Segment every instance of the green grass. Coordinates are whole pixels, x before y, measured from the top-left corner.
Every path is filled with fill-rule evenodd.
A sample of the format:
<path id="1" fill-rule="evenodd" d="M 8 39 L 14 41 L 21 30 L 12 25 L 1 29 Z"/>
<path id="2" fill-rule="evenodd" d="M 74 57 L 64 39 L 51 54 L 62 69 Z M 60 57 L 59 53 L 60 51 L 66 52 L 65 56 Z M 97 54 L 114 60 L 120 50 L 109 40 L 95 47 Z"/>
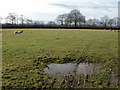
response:
<path id="1" fill-rule="evenodd" d="M 39 29 L 25 29 L 23 33 L 18 35 L 13 34 L 13 32 L 17 30 L 15 29 L 3 29 L 3 39 L 2 43 L 3 47 L 3 86 L 6 87 L 39 87 L 44 86 L 41 88 L 43 88 L 48 86 L 52 84 L 47 83 L 47 85 L 42 82 L 47 82 L 46 80 L 47 76 L 45 75 L 44 74 L 42 69 L 49 63 L 45 62 L 42 62 L 37 69 L 35 65 L 34 67 L 34 60 L 38 59 L 41 55 L 47 54 L 51 57 L 55 56 L 53 57 L 59 56 L 60 58 L 64 57 L 69 54 L 74 54 L 76 58 L 77 58 L 83 55 L 87 55 L 89 57 L 88 62 L 92 62 L 103 67 L 107 70 L 113 69 L 111 70 L 116 73 L 117 73 L 117 69 L 118 49 L 118 33 L 116 32 L 101 30 L 78 30 L 80 29 L 75 30 L 71 29 L 72 30 L 68 30 L 60 29 L 62 30 L 43 29 L 37 30 Z M 88 83 L 88 86 L 83 86 L 86 87 L 90 86 Z M 97 88 L 97 85 L 93 86 Z M 55 61 L 54 61 L 50 63 L 54 62 L 59 63 Z M 44 79 L 42 78 L 40 77 L 44 77 Z"/>

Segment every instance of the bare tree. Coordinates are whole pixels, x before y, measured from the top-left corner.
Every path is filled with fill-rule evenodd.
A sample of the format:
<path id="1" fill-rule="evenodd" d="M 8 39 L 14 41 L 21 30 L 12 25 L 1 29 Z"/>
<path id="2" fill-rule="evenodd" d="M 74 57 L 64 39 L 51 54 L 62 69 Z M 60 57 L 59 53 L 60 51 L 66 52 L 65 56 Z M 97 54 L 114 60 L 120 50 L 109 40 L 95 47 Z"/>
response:
<path id="1" fill-rule="evenodd" d="M 23 25 L 25 21 L 25 17 L 22 15 L 20 15 L 19 20 L 21 23 Z"/>
<path id="2" fill-rule="evenodd" d="M 19 20 L 19 15 L 16 14 L 16 24 L 18 24 Z"/>
<path id="3" fill-rule="evenodd" d="M 66 17 L 64 23 L 65 21 L 65 25 L 71 25 L 73 21 L 72 20 L 72 15 L 68 13 L 67 15 L 66 13 Z"/>
<path id="4" fill-rule="evenodd" d="M 107 26 L 109 24 L 109 20 L 110 20 L 109 16 L 105 15 L 105 17 L 104 15 L 101 19 L 102 24 L 103 22 L 103 26 Z"/>
<path id="5" fill-rule="evenodd" d="M 113 25 L 114 21 L 114 19 L 110 19 L 108 22 L 108 25 L 111 26 Z"/>
<path id="6" fill-rule="evenodd" d="M 8 21 L 9 22 L 12 24 L 16 24 L 16 22 L 17 18 L 15 13 L 9 13 L 7 17 L 6 18 Z"/>
<path id="7" fill-rule="evenodd" d="M 27 25 L 33 24 L 33 20 L 27 18 L 26 21 Z"/>
<path id="8" fill-rule="evenodd" d="M 114 18 L 113 19 L 113 25 L 116 26 L 117 26 L 118 18 L 116 17 Z"/>
<path id="9" fill-rule="evenodd" d="M 64 22 L 66 18 L 66 14 L 61 14 L 63 15 L 59 15 L 56 19 L 56 21 L 62 25 L 64 25 Z"/>
<path id="10" fill-rule="evenodd" d="M 86 17 L 84 16 L 82 16 L 81 22 L 84 23 L 85 26 L 86 21 Z"/>
<path id="11" fill-rule="evenodd" d="M 35 25 L 40 25 L 40 21 L 38 20 L 36 20 L 32 23 Z"/>
<path id="12" fill-rule="evenodd" d="M 90 17 L 88 20 L 88 25 L 93 25 L 93 21 Z"/>
<path id="13" fill-rule="evenodd" d="M 36 20 L 32 22 L 34 23 L 32 24 L 37 25 L 44 25 L 45 21 Z"/>
<path id="14" fill-rule="evenodd" d="M 98 19 L 95 18 L 91 19 L 92 18 L 88 19 L 88 23 L 89 25 L 93 25 L 96 26 L 100 24 L 98 23 L 100 23 Z"/>
<path id="15" fill-rule="evenodd" d="M 55 25 L 57 24 L 53 21 L 48 21 L 48 25 Z"/>
<path id="16" fill-rule="evenodd" d="M 45 21 L 44 20 L 40 20 L 42 21 L 39 21 L 40 25 L 44 25 Z"/>
<path id="17" fill-rule="evenodd" d="M 79 21 L 79 23 L 83 22 L 83 18 L 84 18 L 82 14 L 81 14 L 79 10 L 75 9 L 71 11 L 70 14 L 72 18 L 72 21 L 76 27 Z"/>

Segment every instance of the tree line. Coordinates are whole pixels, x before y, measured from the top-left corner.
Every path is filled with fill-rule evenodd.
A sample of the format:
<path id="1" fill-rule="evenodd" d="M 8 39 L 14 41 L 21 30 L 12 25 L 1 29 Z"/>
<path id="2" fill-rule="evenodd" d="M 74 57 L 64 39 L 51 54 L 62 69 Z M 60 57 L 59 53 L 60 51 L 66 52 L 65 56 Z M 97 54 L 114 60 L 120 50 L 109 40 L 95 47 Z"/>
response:
<path id="1" fill-rule="evenodd" d="M 0 17 L 0 23 L 4 20 L 5 23 L 4 24 L 2 23 L 4 25 L 29 25 L 29 26 L 31 25 L 35 25 L 38 26 L 36 25 L 40 26 L 39 25 L 43 26 L 41 25 L 54 26 L 59 26 L 57 25 L 64 26 L 69 26 L 67 27 L 75 26 L 73 27 L 82 26 L 100 26 L 109 27 L 107 26 L 112 27 L 118 27 L 118 22 L 120 22 L 120 19 L 118 17 L 112 18 L 110 18 L 110 17 L 106 15 L 102 17 L 99 19 L 95 18 L 91 18 L 87 19 L 86 18 L 79 10 L 75 9 L 69 12 L 70 13 L 65 13 L 58 15 L 54 21 L 48 21 L 46 24 L 44 21 L 38 20 L 33 20 L 28 18 L 23 15 L 18 15 L 15 13 L 9 13 L 7 17 L 5 18 Z"/>

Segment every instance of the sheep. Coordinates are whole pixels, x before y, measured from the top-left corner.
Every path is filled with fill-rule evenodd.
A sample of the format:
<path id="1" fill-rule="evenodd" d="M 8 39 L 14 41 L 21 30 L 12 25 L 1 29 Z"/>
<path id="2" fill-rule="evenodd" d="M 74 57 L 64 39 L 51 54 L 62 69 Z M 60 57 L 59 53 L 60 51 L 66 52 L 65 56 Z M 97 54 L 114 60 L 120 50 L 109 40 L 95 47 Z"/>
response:
<path id="1" fill-rule="evenodd" d="M 18 31 L 15 31 L 14 34 L 18 34 Z"/>
<path id="2" fill-rule="evenodd" d="M 113 32 L 119 32 L 119 30 L 113 30 Z"/>
<path id="3" fill-rule="evenodd" d="M 116 32 L 119 32 L 119 30 L 116 30 Z"/>
<path id="4" fill-rule="evenodd" d="M 22 30 L 20 31 L 18 31 L 18 33 L 22 33 L 24 31 Z"/>
<path id="5" fill-rule="evenodd" d="M 22 31 L 15 31 L 14 34 L 18 34 L 23 33 L 23 29 Z"/>
<path id="6" fill-rule="evenodd" d="M 116 32 L 116 30 L 111 30 L 114 32 Z"/>

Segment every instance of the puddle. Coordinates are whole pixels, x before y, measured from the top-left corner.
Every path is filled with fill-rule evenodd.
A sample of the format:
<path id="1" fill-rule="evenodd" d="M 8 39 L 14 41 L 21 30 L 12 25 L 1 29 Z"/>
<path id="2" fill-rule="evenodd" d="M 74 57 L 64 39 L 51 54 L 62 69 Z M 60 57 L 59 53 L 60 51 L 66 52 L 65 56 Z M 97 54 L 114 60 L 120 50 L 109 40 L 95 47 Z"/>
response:
<path id="1" fill-rule="evenodd" d="M 79 63 L 81 64 L 73 63 L 67 63 L 63 64 L 50 64 L 46 66 L 48 67 L 44 68 L 44 72 L 48 74 L 57 78 L 59 78 L 63 75 L 67 75 L 76 73 L 78 75 L 82 75 L 82 74 L 86 75 L 90 75 L 94 73 L 99 73 L 105 70 L 101 67 L 91 63 Z M 115 83 L 118 79 L 117 78 L 117 74 L 114 74 L 113 71 L 110 75 L 110 84 Z"/>
<path id="2" fill-rule="evenodd" d="M 87 64 L 89 63 L 81 63 L 77 66 L 76 73 L 78 74 L 91 75 L 89 74 L 98 73 L 103 71 L 105 70 L 101 67 L 91 63 Z"/>
<path id="3" fill-rule="evenodd" d="M 91 74 L 95 72 L 100 72 L 104 70 L 103 68 L 94 64 L 90 63 L 89 64 L 87 63 L 79 63 L 81 64 L 73 63 L 68 63 L 66 64 L 51 64 L 47 65 L 48 67 L 44 69 L 44 72 L 49 74 L 49 75 L 53 76 L 60 75 L 58 76 L 62 75 L 66 75 L 75 73 L 78 74 L 82 74 L 87 75 Z"/>
<path id="4" fill-rule="evenodd" d="M 60 75 L 58 76 L 63 75 L 65 75 L 72 74 L 76 69 L 77 64 L 69 63 L 65 64 L 51 64 L 47 65 L 48 67 L 44 69 L 45 73 L 48 73 L 50 75 L 55 76 L 58 75 L 56 76 Z"/>

